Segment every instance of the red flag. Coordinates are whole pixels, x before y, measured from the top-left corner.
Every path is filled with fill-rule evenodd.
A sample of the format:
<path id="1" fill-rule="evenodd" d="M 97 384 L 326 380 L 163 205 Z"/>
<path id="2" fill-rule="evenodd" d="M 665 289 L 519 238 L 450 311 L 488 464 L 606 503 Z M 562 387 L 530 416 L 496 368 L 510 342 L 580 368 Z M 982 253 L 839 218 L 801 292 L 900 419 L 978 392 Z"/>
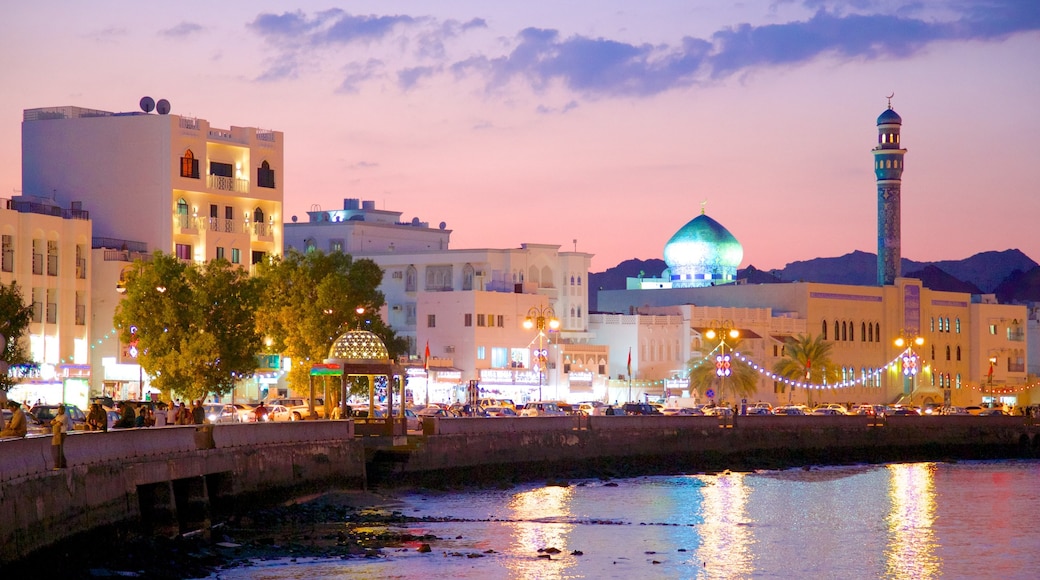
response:
<path id="1" fill-rule="evenodd" d="M 424 357 L 424 370 L 428 370 L 428 362 L 430 357 L 430 353 L 429 342 L 427 341 L 426 343 Z"/>
<path id="2" fill-rule="evenodd" d="M 632 372 L 632 365 L 631 346 L 628 353 L 627 366 L 627 375 L 630 379 L 631 378 Z"/>

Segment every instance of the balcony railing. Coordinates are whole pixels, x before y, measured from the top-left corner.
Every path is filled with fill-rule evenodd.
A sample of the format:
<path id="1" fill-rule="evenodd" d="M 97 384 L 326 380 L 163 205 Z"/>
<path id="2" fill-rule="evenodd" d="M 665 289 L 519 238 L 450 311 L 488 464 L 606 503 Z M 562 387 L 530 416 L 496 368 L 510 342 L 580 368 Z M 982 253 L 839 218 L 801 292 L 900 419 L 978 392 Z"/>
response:
<path id="1" fill-rule="evenodd" d="M 249 189 L 249 182 L 246 180 L 223 176 L 215 175 L 208 175 L 208 186 L 212 189 L 242 193 L 248 193 Z"/>
<path id="2" fill-rule="evenodd" d="M 175 217 L 178 228 L 183 229 L 197 229 L 196 220 L 192 216 L 185 214 L 176 214 Z"/>
<path id="3" fill-rule="evenodd" d="M 75 324 L 79 326 L 85 326 L 86 316 L 86 306 L 78 303 L 75 307 Z"/>
<path id="4" fill-rule="evenodd" d="M 86 279 L 86 258 L 77 258 L 76 263 L 76 279 Z"/>
<path id="5" fill-rule="evenodd" d="M 58 276 L 58 256 L 54 255 L 47 255 L 47 276 Z"/>
<path id="6" fill-rule="evenodd" d="M 43 254 L 37 253 L 33 253 L 32 273 L 36 275 L 43 275 Z"/>
<path id="7" fill-rule="evenodd" d="M 1008 340 L 1010 341 L 1021 342 L 1025 340 L 1025 332 L 1020 329 L 1008 329 Z"/>
<path id="8" fill-rule="evenodd" d="M 32 302 L 32 322 L 37 323 L 42 322 L 43 304 L 38 302 Z"/>
<path id="9" fill-rule="evenodd" d="M 252 223 L 252 232 L 255 237 L 260 238 L 269 238 L 273 236 L 274 232 L 274 225 L 260 222 Z"/>
<path id="10" fill-rule="evenodd" d="M 4 249 L 2 253 L 2 260 L 0 260 L 2 263 L 2 272 L 13 272 L 14 262 L 14 250 L 9 248 L 10 249 Z"/>
<path id="11" fill-rule="evenodd" d="M 1021 373 L 1025 372 L 1025 363 L 1008 363 L 1008 372 Z"/>
<path id="12" fill-rule="evenodd" d="M 58 308 L 56 303 L 47 303 L 47 308 L 46 315 L 47 323 L 54 324 L 57 322 L 57 312 Z"/>

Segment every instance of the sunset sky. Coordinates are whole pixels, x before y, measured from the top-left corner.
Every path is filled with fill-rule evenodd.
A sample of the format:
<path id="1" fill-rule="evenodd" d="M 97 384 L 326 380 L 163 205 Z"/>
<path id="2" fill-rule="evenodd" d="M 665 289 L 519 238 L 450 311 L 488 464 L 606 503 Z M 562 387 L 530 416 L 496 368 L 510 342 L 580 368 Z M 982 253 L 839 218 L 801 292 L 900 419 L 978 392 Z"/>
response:
<path id="1" fill-rule="evenodd" d="M 592 271 L 601 271 L 629 258 L 660 258 L 667 239 L 702 209 L 729 229 L 744 246 L 744 265 L 777 269 L 792 261 L 877 249 L 876 188 L 872 168 L 877 119 L 893 92 L 892 106 L 903 118 L 902 143 L 908 150 L 902 188 L 902 256 L 921 261 L 962 259 L 981 251 L 1017 248 L 1040 262 L 1040 2 L 1029 0 L 898 1 L 876 0 L 618 1 L 614 0 L 491 2 L 452 0 L 432 2 L 195 1 L 156 2 L 32 0 L 0 6 L 0 48 L 6 56 L 0 94 L 0 198 L 20 192 L 22 109 L 70 105 L 113 111 L 136 111 L 141 96 L 169 99 L 174 114 L 201 117 L 216 127 L 251 126 L 285 132 L 285 216 L 341 207 L 343 198 L 373 199 L 378 207 L 453 229 L 452 248 L 511 248 L 528 241 L 594 253 Z"/>

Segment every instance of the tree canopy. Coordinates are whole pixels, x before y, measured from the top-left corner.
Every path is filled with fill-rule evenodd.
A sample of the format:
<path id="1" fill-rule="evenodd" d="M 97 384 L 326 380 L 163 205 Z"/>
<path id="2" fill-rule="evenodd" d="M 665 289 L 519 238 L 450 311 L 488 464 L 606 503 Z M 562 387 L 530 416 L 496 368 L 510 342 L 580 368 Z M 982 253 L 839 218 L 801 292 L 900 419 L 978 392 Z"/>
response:
<path id="1" fill-rule="evenodd" d="M 9 285 L 0 285 L 0 333 L 4 338 L 4 346 L 0 354 L 0 360 L 7 364 L 0 365 L 4 372 L 0 372 L 0 391 L 7 391 L 16 384 L 7 372 L 10 367 L 27 364 L 31 362 L 22 340 L 32 319 L 32 305 L 25 305 L 20 289 L 17 284 L 13 282 Z"/>
<path id="2" fill-rule="evenodd" d="M 834 366 L 830 356 L 832 344 L 824 341 L 819 335 L 813 337 L 805 333 L 789 339 L 785 343 L 782 358 L 774 364 L 773 373 L 793 381 L 818 385 L 825 384 L 835 384 L 839 382 L 839 371 Z M 811 389 L 806 400 L 811 401 Z"/>
<path id="3" fill-rule="evenodd" d="M 151 384 L 165 395 L 175 394 L 190 400 L 202 399 L 211 393 L 222 395 L 232 390 L 239 380 L 252 376 L 256 368 L 256 356 L 261 350 L 261 338 L 256 327 L 255 314 L 259 298 L 259 285 L 245 270 L 222 259 L 213 260 L 203 265 L 182 262 L 174 256 L 157 252 L 150 261 L 136 261 L 126 275 L 126 295 L 117 308 L 114 321 L 122 342 L 127 345 L 136 340 L 139 362 L 150 377 Z"/>
<path id="4" fill-rule="evenodd" d="M 283 258 L 275 257 L 260 266 L 259 277 L 263 287 L 257 322 L 258 331 L 270 341 L 269 351 L 285 353 L 294 362 L 287 378 L 293 389 L 302 390 L 309 381 L 310 365 L 327 359 L 332 343 L 343 333 L 356 327 L 371 331 L 382 339 L 392 358 L 407 351 L 407 345 L 377 314 L 385 303 L 385 296 L 378 290 L 383 274 L 379 266 L 369 259 L 354 260 L 351 256 L 340 252 L 324 253 L 318 250 L 303 253 L 290 249 Z"/>
<path id="5" fill-rule="evenodd" d="M 690 386 L 703 394 L 710 388 L 718 389 L 714 399 L 720 403 L 724 401 L 731 402 L 744 398 L 753 397 L 757 392 L 759 373 L 746 362 L 733 355 L 739 348 L 740 340 L 730 340 L 725 343 L 725 353 L 729 355 L 730 375 L 723 378 L 719 376 L 716 364 L 716 356 L 723 353 L 721 345 L 712 351 L 707 357 L 699 357 L 691 359 L 687 364 Z"/>

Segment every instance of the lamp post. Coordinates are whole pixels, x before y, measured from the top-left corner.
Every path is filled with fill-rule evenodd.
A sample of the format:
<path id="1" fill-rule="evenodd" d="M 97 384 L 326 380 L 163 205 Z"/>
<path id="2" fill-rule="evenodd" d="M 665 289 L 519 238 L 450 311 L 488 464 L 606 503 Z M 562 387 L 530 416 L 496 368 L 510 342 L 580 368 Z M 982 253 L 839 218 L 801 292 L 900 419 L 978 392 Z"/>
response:
<path id="1" fill-rule="evenodd" d="M 555 312 L 551 306 L 546 305 L 542 307 L 535 306 L 530 309 L 523 323 L 524 328 L 528 330 L 537 329 L 538 348 L 533 358 L 537 361 L 539 384 L 539 400 L 542 400 L 542 375 L 548 358 L 545 343 L 548 338 L 546 334 L 546 328 L 551 332 L 559 329 L 561 323 L 555 316 Z"/>
<path id="2" fill-rule="evenodd" d="M 717 350 L 719 350 L 715 357 L 716 374 L 719 378 L 720 403 L 724 393 L 725 379 L 732 374 L 731 355 L 726 352 L 726 337 L 735 340 L 739 338 L 740 334 L 739 330 L 733 327 L 733 323 L 728 320 L 719 321 L 714 320 L 709 323 L 710 328 L 705 333 L 705 337 L 710 340 L 714 340 L 718 339 L 719 343 Z"/>
<path id="3" fill-rule="evenodd" d="M 910 403 L 913 404 L 913 394 L 916 387 L 916 377 L 919 371 L 919 356 L 913 351 L 913 346 L 922 347 L 925 341 L 923 337 L 914 335 L 912 338 L 904 334 L 902 334 L 894 340 L 895 347 L 904 348 L 901 358 L 902 366 L 902 372 L 904 379 L 904 394 L 910 395 Z M 909 386 L 909 392 L 906 391 Z"/>

